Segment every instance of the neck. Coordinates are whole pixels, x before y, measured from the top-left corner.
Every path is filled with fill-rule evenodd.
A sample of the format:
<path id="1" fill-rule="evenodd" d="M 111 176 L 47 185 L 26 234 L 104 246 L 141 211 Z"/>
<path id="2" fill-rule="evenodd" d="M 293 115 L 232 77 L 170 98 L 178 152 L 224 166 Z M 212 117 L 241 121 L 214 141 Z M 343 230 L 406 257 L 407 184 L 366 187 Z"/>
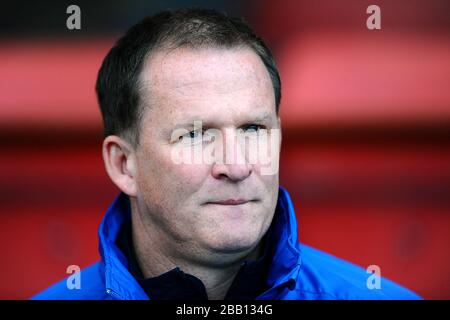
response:
<path id="1" fill-rule="evenodd" d="M 145 278 L 154 277 L 158 276 L 173 269 L 173 268 L 178 267 L 184 272 L 194 276 L 201 280 L 205 287 L 209 300 L 219 300 L 224 299 L 231 285 L 241 266 L 242 262 L 246 259 L 256 259 L 262 254 L 263 246 L 261 241 L 252 251 L 245 253 L 239 253 L 234 256 L 227 255 L 225 258 L 226 262 L 221 264 L 200 262 L 193 259 L 187 259 L 175 253 L 178 250 L 169 250 L 163 245 L 168 242 L 163 240 L 158 231 L 151 228 L 146 227 L 138 214 L 134 214 L 132 220 L 132 235 L 133 243 L 139 266 Z M 221 256 L 215 256 L 211 261 L 221 261 Z"/>

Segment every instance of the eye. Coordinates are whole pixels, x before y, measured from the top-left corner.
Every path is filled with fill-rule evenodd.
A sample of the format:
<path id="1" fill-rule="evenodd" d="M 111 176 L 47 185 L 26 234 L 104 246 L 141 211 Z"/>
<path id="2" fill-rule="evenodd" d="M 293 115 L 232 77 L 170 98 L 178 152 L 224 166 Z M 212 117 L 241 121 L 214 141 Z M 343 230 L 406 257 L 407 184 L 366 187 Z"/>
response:
<path id="1" fill-rule="evenodd" d="M 192 144 L 198 143 L 198 142 L 202 141 L 203 137 L 203 131 L 201 130 L 193 130 L 179 137 L 179 141 L 183 143 Z"/>
<path id="2" fill-rule="evenodd" d="M 257 132 L 261 129 L 264 129 L 264 126 L 256 124 L 250 124 L 243 127 L 244 132 L 245 131 L 253 131 Z"/>
<path id="3" fill-rule="evenodd" d="M 192 131 L 191 131 L 181 136 L 180 136 L 179 140 L 186 139 L 193 139 L 198 138 L 198 137 L 200 133 L 198 130 L 194 130 Z"/>

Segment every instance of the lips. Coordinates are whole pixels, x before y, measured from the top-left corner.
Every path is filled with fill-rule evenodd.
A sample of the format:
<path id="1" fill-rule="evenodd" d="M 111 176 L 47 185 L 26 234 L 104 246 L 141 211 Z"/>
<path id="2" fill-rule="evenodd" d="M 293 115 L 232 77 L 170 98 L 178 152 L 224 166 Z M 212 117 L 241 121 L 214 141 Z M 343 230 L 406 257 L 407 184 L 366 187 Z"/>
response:
<path id="1" fill-rule="evenodd" d="M 240 199 L 225 199 L 227 200 L 213 201 L 207 203 L 210 204 L 227 205 L 239 205 L 247 203 L 251 201 L 252 200 Z"/>

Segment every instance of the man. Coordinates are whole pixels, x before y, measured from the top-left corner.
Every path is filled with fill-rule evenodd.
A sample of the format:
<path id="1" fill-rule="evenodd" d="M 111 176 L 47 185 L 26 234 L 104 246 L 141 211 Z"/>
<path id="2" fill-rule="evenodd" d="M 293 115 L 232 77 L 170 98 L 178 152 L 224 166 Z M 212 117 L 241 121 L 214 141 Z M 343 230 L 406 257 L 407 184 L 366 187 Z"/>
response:
<path id="1" fill-rule="evenodd" d="M 385 279 L 381 279 L 381 289 L 369 289 L 365 270 L 309 247 L 298 243 L 296 216 L 287 191 L 279 187 L 278 162 L 281 138 L 278 112 L 281 96 L 280 78 L 272 55 L 265 45 L 244 22 L 213 11 L 203 10 L 182 10 L 162 13 L 145 19 L 131 28 L 108 53 L 99 72 L 96 89 L 104 121 L 105 133 L 103 156 L 107 173 L 122 192 L 108 210 L 99 228 L 101 261 L 81 271 L 81 288 L 70 290 L 64 280 L 38 295 L 35 299 L 417 299 L 415 294 Z M 255 158 L 255 153 L 268 155 L 267 159 Z M 263 144 L 260 138 L 265 135 L 271 142 Z M 256 149 L 249 147 L 251 141 L 256 141 Z"/>

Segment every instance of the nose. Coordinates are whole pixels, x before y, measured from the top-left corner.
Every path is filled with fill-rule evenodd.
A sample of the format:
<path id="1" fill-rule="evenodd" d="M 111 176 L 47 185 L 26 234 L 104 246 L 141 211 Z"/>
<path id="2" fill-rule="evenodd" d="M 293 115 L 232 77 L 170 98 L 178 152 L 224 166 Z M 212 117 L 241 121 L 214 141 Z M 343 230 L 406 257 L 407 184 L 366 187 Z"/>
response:
<path id="1" fill-rule="evenodd" d="M 227 179 L 234 182 L 238 182 L 246 179 L 251 174 L 252 170 L 251 165 L 245 164 L 214 164 L 212 170 L 212 176 L 217 179 Z"/>
<path id="2" fill-rule="evenodd" d="M 248 163 L 245 154 L 245 146 L 239 145 L 235 130 L 231 129 L 227 129 L 223 138 L 224 155 L 225 157 L 223 162 L 217 162 L 212 165 L 212 176 L 217 179 L 227 179 L 236 182 L 244 180 L 251 175 L 253 169 L 253 165 Z"/>

